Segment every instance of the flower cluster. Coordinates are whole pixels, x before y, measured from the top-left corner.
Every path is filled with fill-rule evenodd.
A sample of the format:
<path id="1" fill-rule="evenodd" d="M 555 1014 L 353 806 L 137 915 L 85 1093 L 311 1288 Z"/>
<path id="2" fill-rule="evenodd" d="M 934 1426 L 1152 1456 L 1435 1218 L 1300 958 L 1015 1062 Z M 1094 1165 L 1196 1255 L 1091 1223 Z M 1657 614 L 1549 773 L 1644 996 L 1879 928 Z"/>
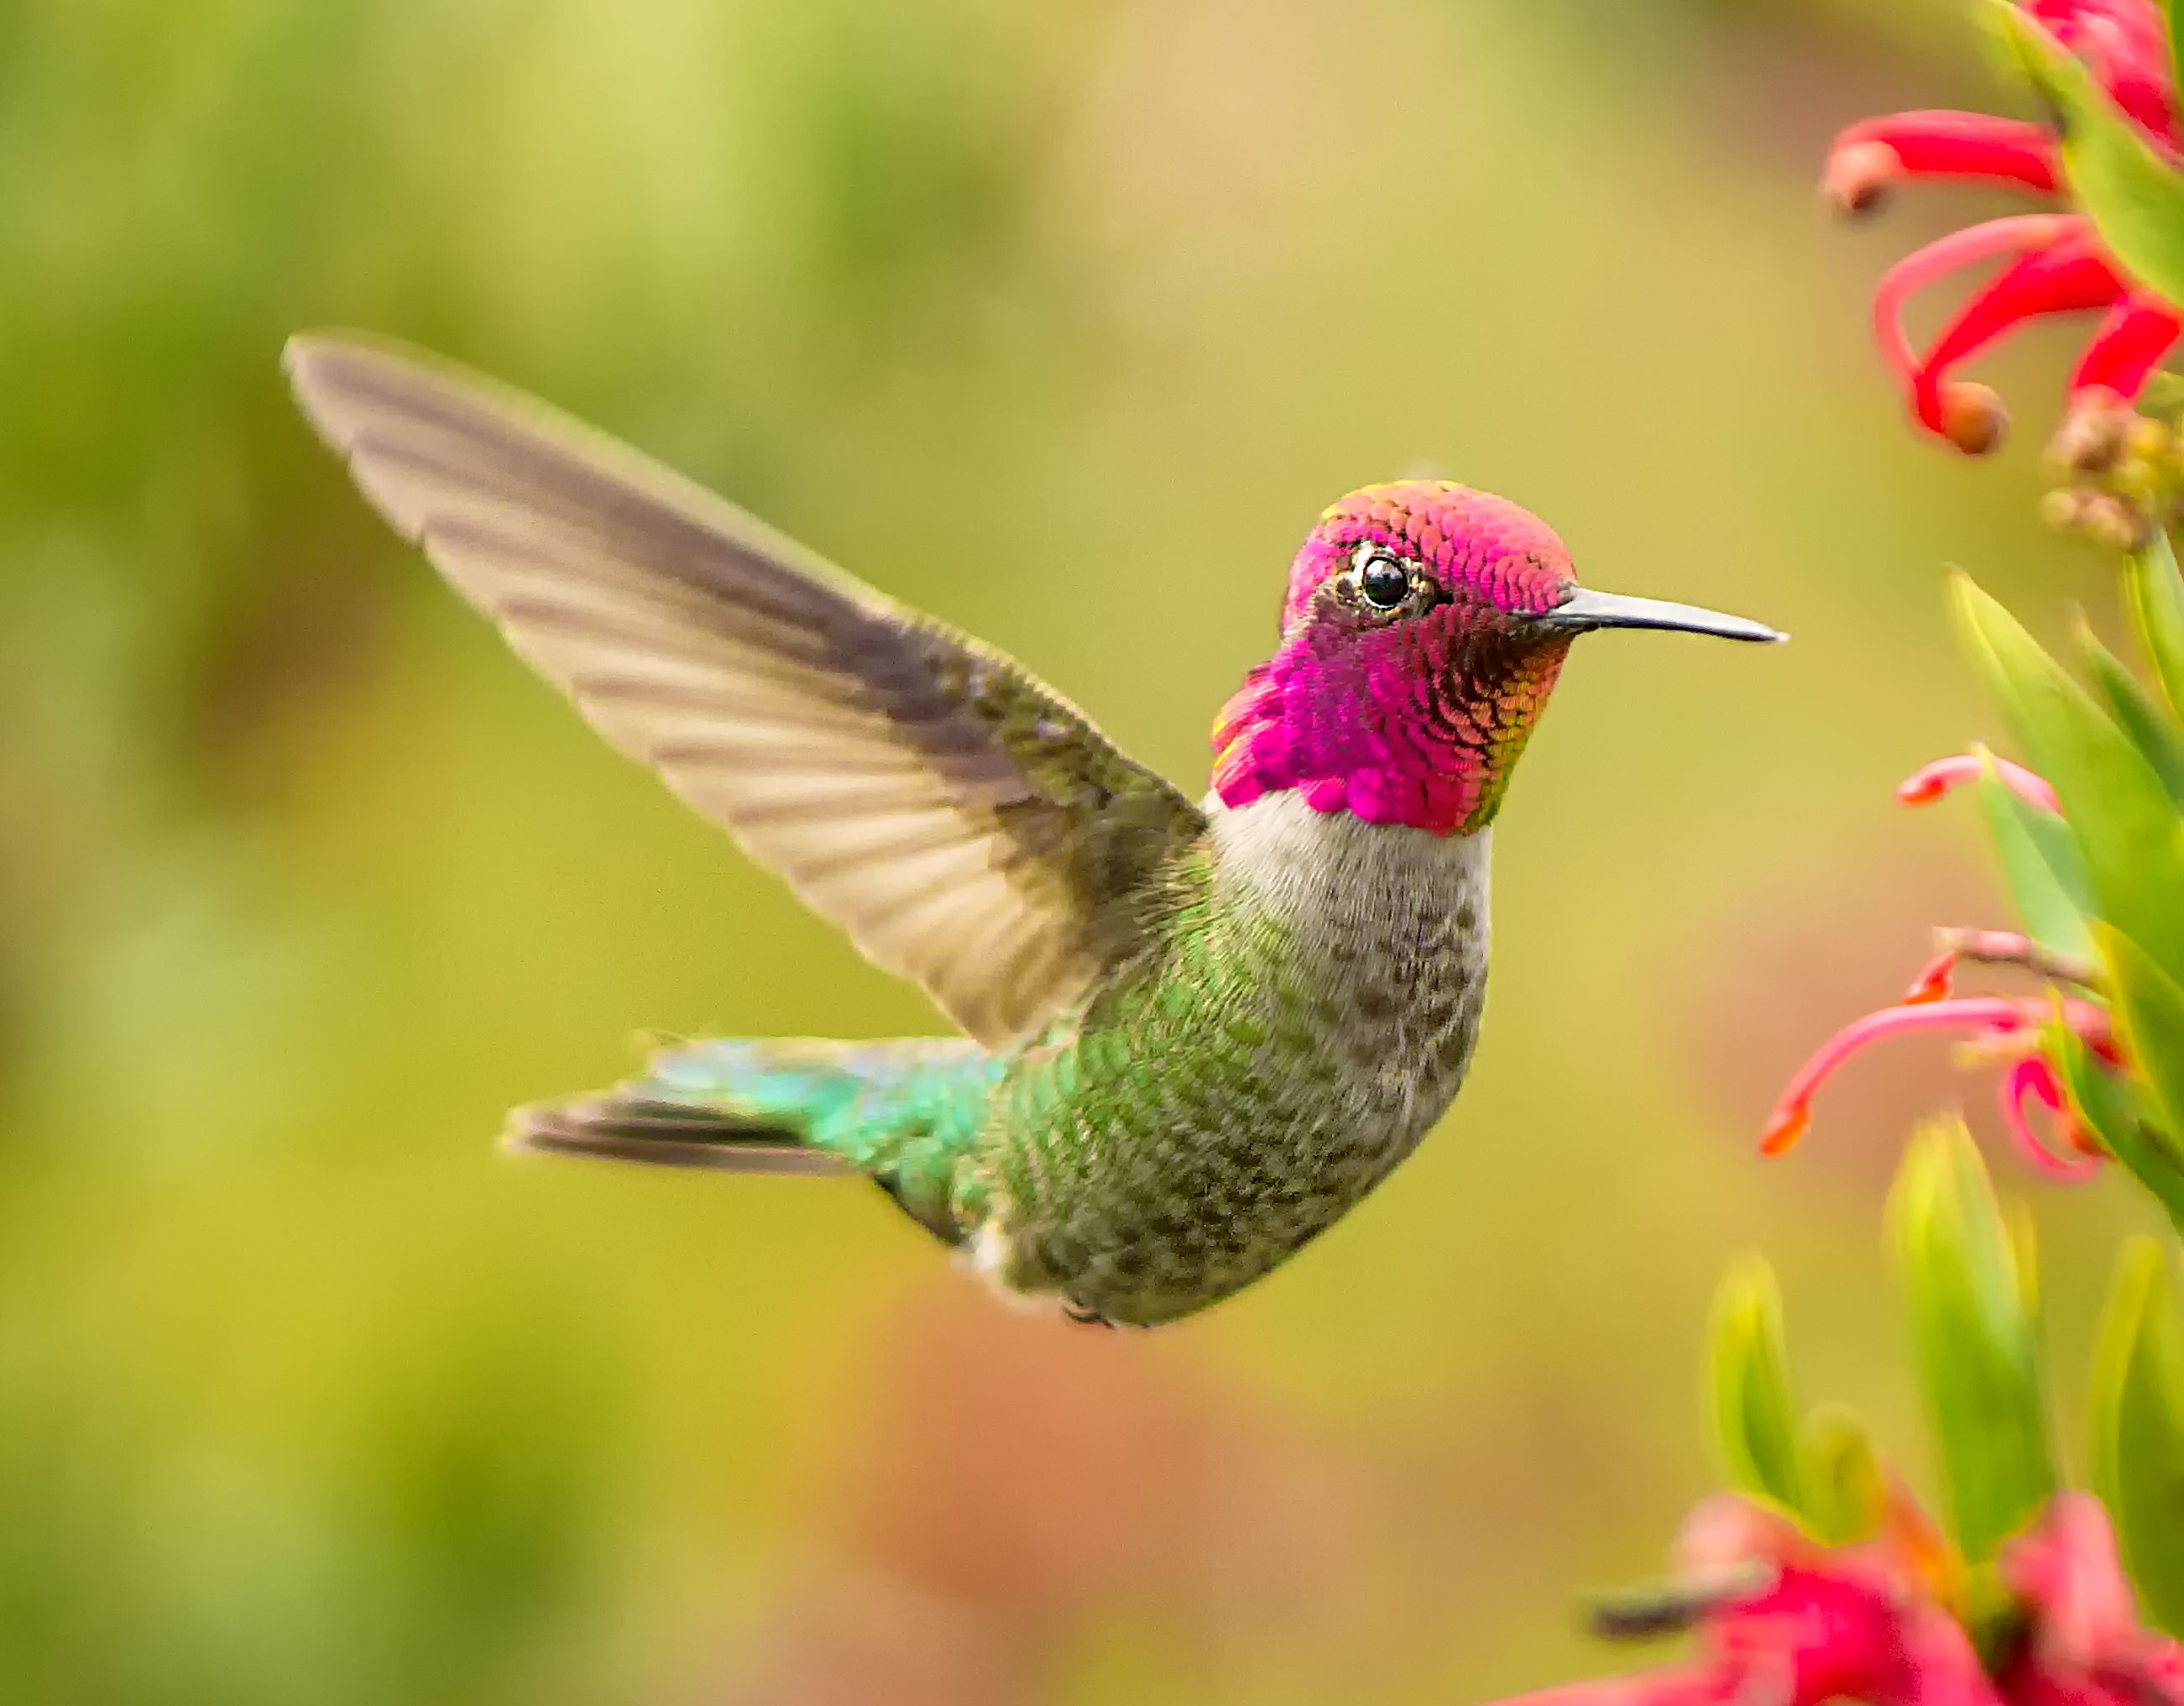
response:
<path id="1" fill-rule="evenodd" d="M 2135 407 L 2112 392 L 2096 392 L 2079 399 L 2050 445 L 2050 456 L 2067 481 L 2043 500 L 2043 516 L 2051 525 L 2114 550 L 2140 550 L 2150 543 L 2157 528 L 2184 520 L 2184 440 L 2173 421 L 2154 413 L 2151 396 Z"/>
<path id="2" fill-rule="evenodd" d="M 1858 1546 L 1823 1549 L 1779 1514 L 1734 1497 L 1716 1497 L 1693 1512 L 1675 1546 L 1677 1577 L 1668 1593 L 1607 1609 L 1597 1622 L 1607 1635 L 1650 1635 L 1690 1625 L 1698 1638 L 1690 1662 L 1631 1675 L 1596 1680 L 1525 1696 L 1504 1706 L 1813 1706 L 1842 1699 L 1899 1706 L 2184 1706 L 2184 1649 L 2139 1625 L 2108 1518 L 2098 1502 L 2081 1493 L 2056 1495 L 2033 1527 L 2003 1547 L 1994 1573 L 1998 1603 L 1968 1618 L 1961 1561 L 1918 1513 L 1901 1498 L 1883 1536 Z"/>
<path id="3" fill-rule="evenodd" d="M 2022 934 L 1995 931 L 1938 931 L 1937 950 L 1899 1002 L 1860 1017 L 1825 1040 L 1794 1076 L 1772 1113 L 1762 1139 L 1763 1153 L 1778 1156 L 1794 1146 L 1811 1124 L 1811 1102 L 1820 1085 L 1852 1056 L 1887 1038 L 1912 1032 L 1952 1031 L 1969 1036 L 1977 1062 L 2001 1063 L 2000 1101 L 2004 1120 L 2022 1152 L 2040 1169 L 2060 1179 L 2083 1178 L 2097 1168 L 2106 1151 L 2070 1107 L 2060 1073 L 2044 1049 L 2050 1026 L 2059 1022 L 2084 1041 L 2095 1060 L 2113 1071 L 2124 1066 L 2106 1007 L 2095 999 L 2100 979 L 2096 967 L 2044 950 Z M 1964 755 L 1930 764 L 1899 785 L 1897 797 L 1905 804 L 1923 805 L 1976 778 L 1990 765 L 1999 780 L 2028 806 L 2051 815 L 2059 811 L 2053 790 L 2042 778 L 2023 767 L 1985 755 Z M 1958 996 L 1953 990 L 1956 973 L 1966 962 L 2019 967 L 2082 994 Z M 2053 1125 L 2053 1137 L 2041 1135 L 2030 1110 L 2036 1102 Z"/>
<path id="4" fill-rule="evenodd" d="M 1969 454 L 1983 454 L 2000 444 L 2008 416 L 1991 387 L 1954 376 L 1957 368 L 2014 329 L 2041 316 L 2101 310 L 2105 316 L 2069 381 L 2073 414 L 2109 414 L 2137 396 L 2184 326 L 2176 309 L 2126 275 L 2085 213 L 2073 209 L 1998 218 L 1952 234 L 1903 259 L 1884 277 L 1874 301 L 1875 337 L 1919 425 Z M 1846 214 L 1869 212 L 1896 183 L 1912 181 L 1985 181 L 2054 200 L 2063 194 L 2059 136 L 2049 126 L 1972 113 L 1918 110 L 1865 120 L 1841 133 L 1828 153 L 1822 192 Z M 2025 12 L 2088 66 L 2113 101 L 2149 141 L 2170 156 L 2184 151 L 2164 20 L 2156 0 L 2026 0 Z M 1907 301 L 1924 287 L 1983 261 L 2003 264 L 1958 309 L 1920 354 L 1903 326 Z"/>
<path id="5" fill-rule="evenodd" d="M 1790 1379 L 1779 1288 L 1764 1259 L 1748 1257 L 1724 1279 L 1710 1337 L 1707 1409 L 1729 1493 L 1702 1503 L 1683 1526 L 1666 1589 L 1599 1607 L 1595 1624 L 1607 1636 L 1691 1634 L 1683 1662 L 1524 1696 L 1515 1706 L 2184 1706 L 2184 1540 L 2175 1499 L 2184 1470 L 2184 1313 L 2175 1300 L 2172 1247 L 2142 1238 L 2121 1251 L 2086 1397 L 2086 1462 L 2097 1494 L 2064 1487 L 2042 1370 L 2029 1229 L 2008 1213 L 1962 1122 L 1937 1121 L 1913 1140 L 1890 1196 L 1889 1224 L 1908 1307 L 1946 1529 L 1914 1504 L 1852 1413 L 1799 1404 Z M 1919 806 L 1976 783 L 2025 933 L 1952 928 L 1901 998 L 1838 1030 L 1796 1073 L 1768 1123 L 1762 1149 L 1780 1154 L 1809 1129 L 1816 1092 L 1846 1062 L 1892 1035 L 1954 1032 L 1976 1063 L 1998 1067 L 2003 1118 L 2028 1159 L 2048 1174 L 2081 1179 L 2114 1158 L 2184 1225 L 2184 926 L 2175 910 L 2184 885 L 2184 585 L 2163 527 L 2184 517 L 2183 387 L 2140 401 L 2184 318 L 2121 269 L 2089 215 L 2069 209 L 1992 221 L 1922 249 L 1889 272 L 1875 302 L 1880 340 L 1919 426 L 1972 454 L 1993 449 L 2006 423 L 1994 393 L 1957 376 L 1965 360 L 2029 319 L 2081 309 L 2107 315 L 2071 378 L 2072 405 L 2051 449 L 2070 483 L 2048 500 L 2050 519 L 2125 549 L 2124 599 L 2150 672 L 2137 675 L 2086 630 L 2080 637 L 2081 680 L 1967 580 L 1954 593 L 1965 639 L 2043 775 L 1981 751 L 1932 763 L 1900 784 L 1898 800 Z M 2117 239 L 2184 303 L 2184 164 L 2164 9 L 2151 0 L 1986 0 L 2045 98 L 2070 126 L 2070 167 Z M 2064 192 L 2064 141 L 2053 128 L 1964 113 L 1904 113 L 1852 127 L 1830 152 L 1825 190 L 1842 209 L 1862 212 L 1905 179 L 1989 180 L 2051 198 Z M 1908 295 L 1947 271 L 1999 263 L 1921 354 L 1902 326 Z M 1958 973 L 1975 964 L 2032 979 L 2025 994 L 1960 993 Z M 2096 132 L 2109 159 L 2158 158 L 2137 181 L 2084 167 Z"/>

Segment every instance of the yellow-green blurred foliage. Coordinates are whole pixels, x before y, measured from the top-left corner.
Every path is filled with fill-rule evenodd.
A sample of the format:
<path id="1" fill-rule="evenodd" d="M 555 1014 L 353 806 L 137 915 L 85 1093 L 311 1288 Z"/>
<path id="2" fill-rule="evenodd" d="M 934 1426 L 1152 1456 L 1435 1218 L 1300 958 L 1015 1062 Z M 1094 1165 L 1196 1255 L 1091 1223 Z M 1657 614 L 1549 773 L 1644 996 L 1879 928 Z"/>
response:
<path id="1" fill-rule="evenodd" d="M 1868 110 L 1989 97 L 1947 0 L 7 0 L 0 5 L 0 1699 L 54 1706 L 350 1703 L 1401 1702 L 1477 1698 L 1591 1664 L 1566 1615 L 1574 1588 L 1643 1570 L 1706 1475 L 1693 1386 L 1706 1297 L 1728 1252 L 1764 1243 L 1784 1268 L 1799 1370 L 1915 1438 L 1876 1235 L 1879 1190 L 1914 1112 L 1958 1090 L 1937 1061 L 1877 1060 L 1825 1099 L 1808 1149 L 1763 1167 L 1749 1143 L 1775 1086 L 1825 1028 L 1894 992 L 1936 923 L 1997 918 L 1970 816 L 1899 817 L 1893 779 L 1992 723 L 1948 648 L 1938 564 L 1963 561 L 2042 627 L 2104 575 L 2036 532 L 2030 455 L 1972 467 L 1912 440 L 1864 343 L 1865 289 L 1885 258 L 1964 209 L 1913 205 L 1856 237 L 1829 229 L 1808 191 L 1826 135 Z M 1499 829 L 1496 991 L 1474 1082 L 1448 1127 L 1368 1205 L 1284 1273 L 1202 1320 L 1150 1339 L 1069 1331 L 998 1309 L 865 1188 L 511 1163 L 489 1141 L 504 1105 L 616 1076 L 639 1027 L 861 1035 L 929 1028 L 934 1018 L 588 731 L 371 519 L 289 409 L 276 365 L 286 332 L 334 322 L 391 331 L 504 374 L 660 452 L 897 594 L 1004 644 L 1091 708 L 1129 750 L 1198 785 L 1210 713 L 1268 641 L 1287 555 L 1324 501 L 1364 481 L 1433 469 L 1508 493 L 1554 520 L 1595 584 L 1747 610 L 1797 632 L 1779 654 L 1625 636 L 1581 646 Z M 2042 1201 L 2057 1354 L 2078 1357 L 2097 1275 L 2072 1263 L 2131 1211 L 2111 1187 Z M 2028 426 L 2047 417 L 2062 357 L 2037 343 L 2000 365 Z"/>

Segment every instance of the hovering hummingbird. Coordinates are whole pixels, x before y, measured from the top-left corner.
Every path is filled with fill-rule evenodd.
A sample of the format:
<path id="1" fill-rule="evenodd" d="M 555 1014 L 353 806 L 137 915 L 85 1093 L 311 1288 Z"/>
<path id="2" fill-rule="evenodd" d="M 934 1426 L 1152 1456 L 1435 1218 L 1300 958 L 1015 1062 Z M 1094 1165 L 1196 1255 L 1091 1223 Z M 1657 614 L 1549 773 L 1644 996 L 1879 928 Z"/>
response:
<path id="1" fill-rule="evenodd" d="M 1579 588 L 1557 534 L 1514 503 L 1453 483 L 1418 480 L 1364 488 L 1325 510 L 1290 566 L 1278 644 L 1217 716 L 1212 792 L 1199 804 L 1113 747 L 1081 711 L 997 650 L 871 590 L 711 493 L 527 398 L 376 341 L 322 333 L 293 339 L 285 361 L 303 409 L 377 508 L 604 735 L 778 873 L 877 964 L 917 983 L 965 1035 L 893 1040 L 704 1040 L 665 1048 L 642 1078 L 602 1093 L 516 1110 L 507 1140 L 519 1148 L 764 1174 L 859 1170 L 1006 1292 L 1050 1301 L 1079 1320 L 1151 1326 L 1188 1315 L 1259 1278 L 1334 1222 L 1408 1154 L 1451 1103 L 1470 1061 L 1485 991 L 1490 825 L 1574 638 L 1600 628 L 1668 628 L 1755 642 L 1783 636 L 1741 617 Z"/>

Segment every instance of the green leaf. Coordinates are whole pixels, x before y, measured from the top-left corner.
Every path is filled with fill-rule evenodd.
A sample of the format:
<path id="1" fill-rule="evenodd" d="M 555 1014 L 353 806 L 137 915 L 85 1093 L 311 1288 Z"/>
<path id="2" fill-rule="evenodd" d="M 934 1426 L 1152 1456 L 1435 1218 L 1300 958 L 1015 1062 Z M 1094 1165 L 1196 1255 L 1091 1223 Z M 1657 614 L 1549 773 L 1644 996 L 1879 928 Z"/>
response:
<path id="1" fill-rule="evenodd" d="M 2045 1503 L 2055 1487 L 2033 1337 L 2011 1239 L 1977 1150 L 1960 1121 L 1930 1125 L 1914 1139 L 1891 1196 L 1890 1217 L 1912 1319 L 1915 1349 L 1937 1447 L 1945 1503 L 1957 1541 L 1970 1562 L 1983 1563 Z"/>
<path id="2" fill-rule="evenodd" d="M 2172 545 L 2165 532 L 2158 532 L 2148 544 L 2128 555 L 2125 574 L 2126 602 L 2138 638 L 2172 710 L 2184 713 L 2184 577 L 2180 575 Z"/>
<path id="3" fill-rule="evenodd" d="M 2170 47 L 2170 89 L 2184 89 L 2184 54 L 2180 54 L 2180 44 L 2176 37 L 2174 0 L 2153 0 L 2160 14 L 2164 33 Z"/>
<path id="4" fill-rule="evenodd" d="M 2058 1019 L 2042 1028 L 2042 1051 L 2059 1068 L 2075 1112 L 2111 1154 L 2159 1200 L 2181 1231 L 2184 1231 L 2184 1173 L 2165 1144 L 2154 1135 L 2136 1088 L 2101 1064 L 2082 1039 Z"/>
<path id="5" fill-rule="evenodd" d="M 2080 643 L 2092 689 L 2111 718 L 2161 778 L 2173 805 L 2184 800 L 2184 732 L 2169 706 L 2159 700 L 2086 627 L 2081 627 Z"/>
<path id="6" fill-rule="evenodd" d="M 2092 908 L 2090 890 L 2077 849 L 2063 820 L 2025 801 L 1999 779 L 1990 760 L 1985 766 L 1978 789 L 2003 876 L 2027 934 L 2042 946 L 2067 956 L 2090 957 L 2094 949 L 2086 919 Z"/>
<path id="7" fill-rule="evenodd" d="M 2093 1486 L 2114 1520 L 2128 1569 L 2147 1615 L 2170 1634 L 2184 1633 L 2184 1316 L 2180 1316 L 2163 1249 L 2153 1239 L 2132 1240 L 2122 1252 L 2097 1344 L 2090 1391 L 2091 1457 Z"/>
<path id="8" fill-rule="evenodd" d="M 2136 942 L 2115 929 L 2103 927 L 2098 932 L 2099 945 L 2114 986 L 2114 1023 L 2125 1055 L 2147 1085 L 2162 1146 L 2173 1164 L 2181 1161 L 2177 1140 L 2184 1132 L 2184 989 L 2165 973 Z"/>
<path id="9" fill-rule="evenodd" d="M 1887 1502 L 1886 1481 L 1868 1430 L 1857 1415 L 1842 1407 L 1831 1405 L 1817 1408 L 1807 1419 L 1797 1436 L 1802 1484 L 1806 1491 L 1808 1523 L 1814 1536 L 1827 1545 L 1856 1544 L 1872 1538 L 1880 1529 Z"/>
<path id="10" fill-rule="evenodd" d="M 1741 1258 L 1728 1271 L 1717 1294 L 1709 1338 L 1708 1397 L 1716 1448 L 1726 1478 L 1737 1490 L 1764 1497 L 1794 1514 L 1804 1508 L 1784 1341 L 1780 1292 L 1774 1272 L 1764 1258 L 1755 1255 Z"/>
<path id="11" fill-rule="evenodd" d="M 2162 14 L 2164 31 L 2170 42 L 2170 85 L 2172 89 L 2184 89 L 2184 50 L 2177 38 L 2174 5 L 2171 0 L 2156 0 Z"/>
<path id="12" fill-rule="evenodd" d="M 2014 1199 L 2003 1206 L 2003 1221 L 2017 1280 L 2020 1300 L 2028 1329 L 2036 1337 L 2042 1317 L 2041 1309 L 2036 1224 L 2028 1206 L 2020 1200 Z"/>
<path id="13" fill-rule="evenodd" d="M 2089 69 L 2011 0 L 1985 0 L 1990 16 L 2019 69 L 2025 75 L 2060 137 L 2064 174 L 2073 197 L 2092 218 L 2103 241 L 2136 279 L 2173 303 L 2184 303 L 2184 178 L 2109 98 Z"/>
<path id="14" fill-rule="evenodd" d="M 1960 623 L 1970 653 L 1997 694 L 2017 738 L 2059 795 L 2068 826 L 2081 853 L 2100 915 L 2146 948 L 2164 969 L 2184 976 L 2184 822 L 2158 775 L 2120 729 L 1999 604 L 1962 576 L 1953 587 Z"/>

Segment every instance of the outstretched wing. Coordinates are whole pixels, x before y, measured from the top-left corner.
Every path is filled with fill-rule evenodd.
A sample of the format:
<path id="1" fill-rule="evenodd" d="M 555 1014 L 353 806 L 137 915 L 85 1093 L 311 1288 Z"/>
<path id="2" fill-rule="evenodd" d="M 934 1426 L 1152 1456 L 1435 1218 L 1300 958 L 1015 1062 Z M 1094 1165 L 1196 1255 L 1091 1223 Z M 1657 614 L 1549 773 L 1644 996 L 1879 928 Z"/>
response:
<path id="1" fill-rule="evenodd" d="M 320 333 L 292 340 L 286 365 L 304 410 L 376 505 L 616 746 L 655 767 L 675 791 L 783 876 L 877 963 L 917 982 L 965 1031 L 992 1047 L 1034 1032 L 1142 940 L 1159 872 L 1205 819 L 1172 785 L 1118 753 L 1083 714 L 1006 657 L 866 588 L 711 493 L 529 399 L 372 341 Z"/>

